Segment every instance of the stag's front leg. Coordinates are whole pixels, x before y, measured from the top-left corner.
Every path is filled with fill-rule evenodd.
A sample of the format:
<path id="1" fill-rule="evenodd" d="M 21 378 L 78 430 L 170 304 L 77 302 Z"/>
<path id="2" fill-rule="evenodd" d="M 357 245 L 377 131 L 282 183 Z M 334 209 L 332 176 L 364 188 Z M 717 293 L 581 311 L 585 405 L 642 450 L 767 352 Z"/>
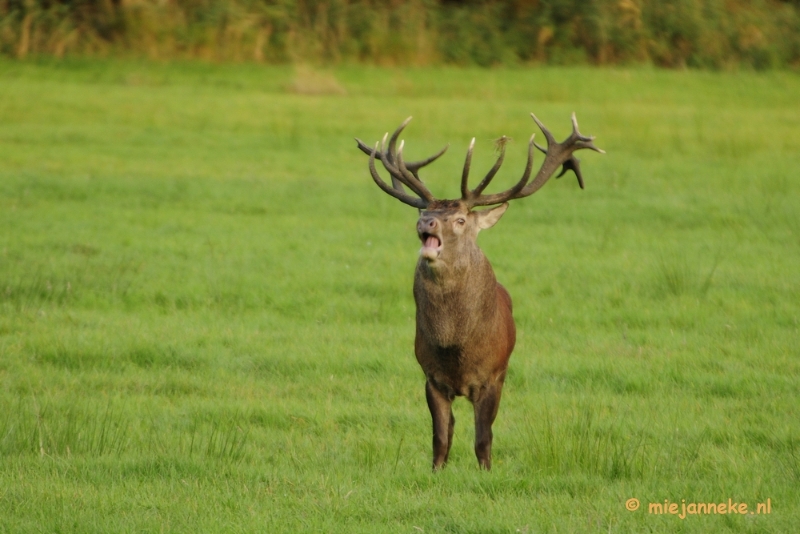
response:
<path id="1" fill-rule="evenodd" d="M 426 398 L 429 409 L 431 413 L 433 428 L 433 469 L 438 470 L 447 462 L 452 441 L 455 421 L 451 408 L 452 402 L 452 397 L 442 392 L 428 381 L 426 384 Z"/>
<path id="2" fill-rule="evenodd" d="M 480 467 L 487 470 L 491 470 L 491 451 L 493 435 L 492 432 L 492 425 L 496 417 L 499 407 L 503 383 L 499 382 L 482 388 L 478 397 L 473 400 L 474 413 L 475 417 L 475 451 Z"/>

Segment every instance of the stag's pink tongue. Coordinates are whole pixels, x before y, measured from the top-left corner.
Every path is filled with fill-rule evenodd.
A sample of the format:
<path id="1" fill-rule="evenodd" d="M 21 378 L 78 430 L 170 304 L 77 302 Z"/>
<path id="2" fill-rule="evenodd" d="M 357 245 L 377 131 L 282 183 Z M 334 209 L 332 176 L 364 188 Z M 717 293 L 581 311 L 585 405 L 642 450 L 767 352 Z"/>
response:
<path id="1" fill-rule="evenodd" d="M 426 240 L 424 246 L 427 248 L 437 248 L 439 245 L 439 241 L 437 237 L 433 236 L 429 236 Z"/>

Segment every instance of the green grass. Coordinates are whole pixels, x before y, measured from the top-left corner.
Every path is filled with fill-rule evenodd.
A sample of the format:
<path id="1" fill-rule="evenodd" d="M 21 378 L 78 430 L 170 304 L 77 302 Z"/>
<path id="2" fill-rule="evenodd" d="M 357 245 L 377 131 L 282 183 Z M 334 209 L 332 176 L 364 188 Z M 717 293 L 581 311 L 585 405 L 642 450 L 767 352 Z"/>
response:
<path id="1" fill-rule="evenodd" d="M 341 68 L 330 73 L 347 94 L 313 96 L 294 93 L 291 68 L 87 61 L 24 63 L 0 62 L 0 528 L 4 532 L 668 532 L 791 532 L 800 522 L 800 348 L 800 167 L 800 77 L 786 73 L 717 73 L 574 69 L 490 70 Z M 493 162 L 492 140 L 504 134 L 514 139 L 495 188 L 513 183 L 522 171 L 533 110 L 560 139 L 568 133 L 571 111 L 608 155 L 581 154 L 588 189 L 580 191 L 572 176 L 550 182 L 537 196 L 515 202 L 499 224 L 479 239 L 513 300 L 519 335 L 495 429 L 494 470 L 481 473 L 472 452 L 472 408 L 462 399 L 455 404 L 456 432 L 450 465 L 441 473 L 430 474 L 430 428 L 421 373 L 414 359 L 412 277 L 418 243 L 413 230 L 417 212 L 377 190 L 352 137 L 373 142 L 412 113 L 416 117 L 405 133 L 408 158 L 422 157 L 450 141 L 452 151 L 423 174 L 436 196 L 455 196 L 467 143 L 477 136 L 473 180 Z M 658 516 L 646 513 L 648 502 L 727 502 L 728 498 L 750 506 L 771 499 L 771 515 Z M 644 503 L 636 513 L 624 509 L 631 496 Z"/>

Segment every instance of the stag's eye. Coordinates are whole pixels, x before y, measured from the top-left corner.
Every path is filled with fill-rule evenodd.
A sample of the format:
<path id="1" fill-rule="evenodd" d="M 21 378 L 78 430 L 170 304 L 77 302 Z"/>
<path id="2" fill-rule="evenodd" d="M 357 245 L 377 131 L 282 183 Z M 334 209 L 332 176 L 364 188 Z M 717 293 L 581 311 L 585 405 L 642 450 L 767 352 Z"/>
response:
<path id="1" fill-rule="evenodd" d="M 458 218 L 457 221 L 458 224 L 461 225 L 465 224 L 465 222 L 466 222 L 464 218 Z"/>

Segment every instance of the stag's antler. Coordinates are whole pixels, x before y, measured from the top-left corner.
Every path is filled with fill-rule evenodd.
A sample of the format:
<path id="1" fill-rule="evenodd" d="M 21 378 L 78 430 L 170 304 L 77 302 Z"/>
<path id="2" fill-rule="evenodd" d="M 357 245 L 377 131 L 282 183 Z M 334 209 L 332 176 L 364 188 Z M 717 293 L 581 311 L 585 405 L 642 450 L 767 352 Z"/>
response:
<path id="1" fill-rule="evenodd" d="M 543 186 L 561 164 L 562 168 L 557 179 L 570 170 L 574 172 L 582 189 L 584 184 L 579 161 L 573 154 L 577 150 L 586 148 L 602 153 L 606 153 L 594 145 L 592 136 L 584 136 L 579 132 L 576 116 L 572 114 L 573 131 L 567 139 L 560 143 L 556 142 L 552 134 L 533 113 L 530 115 L 539 127 L 547 140 L 547 148 L 535 143 L 533 134 L 529 140 L 527 164 L 522 176 L 514 186 L 501 193 L 486 195 L 481 194 L 494 177 L 502 164 L 505 156 L 505 143 L 501 144 L 500 154 L 496 162 L 474 190 L 469 190 L 468 181 L 472 155 L 475 142 L 473 138 L 468 149 L 461 180 L 461 200 L 468 208 L 498 204 L 531 195 Z M 388 148 L 385 148 L 387 135 L 371 149 L 357 138 L 358 148 L 370 156 L 369 168 L 372 176 L 377 185 L 387 193 L 405 203 L 418 208 L 423 209 L 436 200 L 419 178 L 418 172 L 420 168 L 430 163 L 442 155 L 447 149 L 449 145 L 436 154 L 426 159 L 415 162 L 405 163 L 402 156 L 403 144 L 396 150 L 397 139 L 412 117 L 408 117 L 398 128 L 389 140 Z M 545 159 L 533 181 L 528 184 L 533 164 L 533 151 L 534 147 L 545 154 Z M 374 163 L 376 158 L 381 160 L 384 166 L 391 176 L 393 187 L 389 187 L 380 177 Z M 403 185 L 409 187 L 419 198 L 412 196 L 405 192 Z"/>
<path id="2" fill-rule="evenodd" d="M 469 207 L 498 204 L 511 200 L 525 197 L 532 194 L 542 187 L 561 164 L 563 169 L 557 177 L 561 176 L 568 170 L 572 170 L 576 174 L 580 187 L 584 188 L 583 178 L 580 170 L 579 161 L 573 154 L 576 150 L 587 148 L 601 153 L 605 152 L 593 144 L 594 137 L 579 134 L 576 116 L 572 114 L 573 131 L 569 137 L 561 143 L 557 143 L 551 133 L 535 115 L 531 113 L 533 119 L 539 127 L 547 140 L 547 149 L 534 142 L 534 135 L 530 139 L 528 149 L 528 161 L 522 177 L 513 187 L 501 193 L 490 195 L 482 195 L 481 193 L 494 176 L 503 160 L 506 145 L 502 145 L 500 157 L 495 165 L 476 188 L 470 192 L 467 187 L 467 182 L 474 139 L 468 150 L 467 157 L 462 175 L 462 200 L 466 202 Z M 545 159 L 536 176 L 532 182 L 527 183 L 532 169 L 534 146 L 545 154 Z"/>
<path id="3" fill-rule="evenodd" d="M 418 208 L 423 209 L 435 199 L 419 178 L 418 172 L 421 167 L 425 166 L 439 158 L 449 148 L 448 144 L 437 153 L 423 160 L 408 163 L 404 162 L 402 155 L 404 143 L 400 143 L 399 150 L 396 146 L 399 135 L 413 117 L 408 117 L 395 131 L 389 140 L 388 147 L 386 147 L 387 132 L 380 143 L 380 150 L 378 150 L 378 142 L 374 148 L 370 148 L 356 137 L 358 148 L 370 156 L 369 168 L 373 179 L 380 188 L 392 196 L 405 203 Z M 391 176 L 392 184 L 391 188 L 383 181 L 378 173 L 374 163 L 375 158 L 379 159 Z M 405 192 L 403 185 L 409 187 L 420 198 L 415 198 Z"/>
<path id="4" fill-rule="evenodd" d="M 558 166 L 562 164 L 562 170 L 555 178 L 559 178 L 569 170 L 573 171 L 577 178 L 580 188 L 585 188 L 580 167 L 580 161 L 572 154 L 577 150 L 585 148 L 604 154 L 606 152 L 593 144 L 594 136 L 583 136 L 578 130 L 578 124 L 574 111 L 571 117 L 573 129 L 569 137 L 561 143 L 556 143 L 553 136 L 532 112 L 532 117 L 544 134 L 548 144 L 546 149 L 534 143 L 537 149 L 546 154 L 544 162 L 535 179 L 514 198 L 520 198 L 530 195 L 543 186 Z"/>
<path id="5" fill-rule="evenodd" d="M 472 152 L 474 147 L 475 138 L 473 138 L 468 149 L 462 175 L 461 188 L 462 196 L 461 200 L 465 202 L 468 207 L 481 206 L 503 203 L 513 197 L 521 191 L 528 181 L 530 176 L 533 164 L 533 160 L 534 136 L 532 135 L 529 142 L 528 151 L 528 157 L 526 167 L 520 180 L 512 187 L 504 192 L 490 195 L 483 195 L 482 192 L 492 180 L 499 169 L 504 159 L 506 145 L 502 145 L 500 154 L 495 164 L 475 189 L 470 191 L 468 188 L 468 180 L 471 163 Z"/>

